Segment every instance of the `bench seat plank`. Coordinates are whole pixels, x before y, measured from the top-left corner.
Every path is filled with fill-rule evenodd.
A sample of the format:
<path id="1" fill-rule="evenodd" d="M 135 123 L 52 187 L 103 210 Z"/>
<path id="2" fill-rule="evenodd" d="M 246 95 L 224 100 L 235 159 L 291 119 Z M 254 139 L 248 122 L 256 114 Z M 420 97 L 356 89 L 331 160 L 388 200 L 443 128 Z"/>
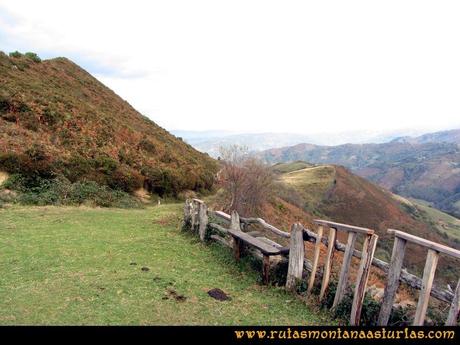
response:
<path id="1" fill-rule="evenodd" d="M 272 255 L 279 255 L 281 252 L 280 248 L 277 248 L 258 239 L 253 237 L 248 234 L 241 231 L 232 229 L 228 229 L 228 234 L 244 242 L 257 248 L 258 249 L 265 255 L 271 256 Z"/>

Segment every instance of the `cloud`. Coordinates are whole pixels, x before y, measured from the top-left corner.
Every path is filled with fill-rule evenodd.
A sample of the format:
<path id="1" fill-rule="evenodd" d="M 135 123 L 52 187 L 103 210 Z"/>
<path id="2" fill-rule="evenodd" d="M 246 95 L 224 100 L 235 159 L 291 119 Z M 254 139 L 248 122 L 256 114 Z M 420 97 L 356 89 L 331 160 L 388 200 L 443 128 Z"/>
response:
<path id="1" fill-rule="evenodd" d="M 456 1 L 433 2 L 423 1 L 387 1 L 383 3 L 364 1 L 281 2 L 275 1 L 237 1 L 227 2 L 205 1 L 30 1 L 16 0 L 0 3 L 0 44 L 11 50 L 32 50 L 45 57 L 65 55 L 87 69 L 142 112 L 167 129 L 215 129 L 318 133 L 350 130 L 391 129 L 415 127 L 433 129 L 459 125 L 460 49 L 458 43 L 460 4 Z"/>
<path id="2" fill-rule="evenodd" d="M 81 63 L 87 65 L 96 72 L 127 77 L 136 77 L 147 74 L 151 71 L 150 65 L 145 68 L 145 62 L 132 56 L 133 40 L 124 42 L 118 39 L 122 37 L 123 25 L 116 19 L 122 17 L 122 8 L 118 8 L 118 12 L 115 17 L 111 16 L 107 17 L 103 14 L 115 6 L 107 1 L 90 2 L 85 0 L 64 2 L 56 1 L 45 1 L 41 3 L 20 0 L 0 5 L 2 12 L 0 22 L 4 37 L 11 47 L 13 41 L 18 47 L 37 51 L 48 57 L 53 57 L 57 54 L 69 56 Z"/>

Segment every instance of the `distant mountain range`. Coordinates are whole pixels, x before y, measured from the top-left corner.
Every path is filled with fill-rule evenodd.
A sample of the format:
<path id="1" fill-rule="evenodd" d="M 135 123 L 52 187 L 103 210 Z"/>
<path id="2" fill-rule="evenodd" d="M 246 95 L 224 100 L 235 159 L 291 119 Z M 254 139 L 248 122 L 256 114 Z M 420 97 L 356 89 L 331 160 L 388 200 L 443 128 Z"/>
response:
<path id="1" fill-rule="evenodd" d="M 439 132 L 429 133 L 416 137 L 411 137 L 407 136 L 394 139 L 393 142 L 408 143 L 414 144 L 435 143 L 453 143 L 460 144 L 460 129 L 452 129 L 454 130 L 441 131 Z"/>
<path id="2" fill-rule="evenodd" d="M 246 146 L 249 151 L 260 151 L 280 147 L 295 145 L 301 143 L 309 143 L 319 145 L 338 145 L 348 143 L 382 143 L 401 138 L 405 138 L 423 133 L 419 130 L 404 130 L 387 132 L 383 131 L 358 131 L 335 133 L 302 134 L 296 133 L 240 133 L 229 131 L 195 131 L 173 130 L 172 133 L 181 138 L 201 152 L 205 152 L 213 157 L 218 158 L 220 147 L 224 147 L 236 144 L 242 146 Z"/>
<path id="3" fill-rule="evenodd" d="M 317 164 L 337 164 L 350 168 L 353 172 L 374 182 L 398 194 L 427 201 L 437 208 L 456 216 L 460 218 L 460 129 L 427 134 L 416 137 L 405 137 L 395 138 L 391 142 L 379 144 L 348 144 L 336 146 L 322 146 L 310 144 L 300 144 L 293 146 L 267 150 L 259 153 L 259 157 L 270 163 L 289 162 L 301 160 Z"/>

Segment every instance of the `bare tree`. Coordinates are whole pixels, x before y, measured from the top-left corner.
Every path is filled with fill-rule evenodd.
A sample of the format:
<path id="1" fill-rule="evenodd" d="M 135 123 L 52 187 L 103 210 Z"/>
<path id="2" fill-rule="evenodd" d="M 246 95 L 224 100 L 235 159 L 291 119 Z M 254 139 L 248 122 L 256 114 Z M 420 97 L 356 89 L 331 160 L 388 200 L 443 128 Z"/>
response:
<path id="1" fill-rule="evenodd" d="M 234 145 L 229 147 L 220 149 L 220 159 L 223 167 L 219 175 L 220 184 L 225 193 L 226 201 L 225 210 L 230 211 L 235 210 L 243 215 L 253 215 L 259 213 L 263 204 L 270 196 L 273 184 L 273 176 L 269 168 L 260 161 L 254 158 L 249 155 L 246 147 L 242 147 L 237 145 Z"/>

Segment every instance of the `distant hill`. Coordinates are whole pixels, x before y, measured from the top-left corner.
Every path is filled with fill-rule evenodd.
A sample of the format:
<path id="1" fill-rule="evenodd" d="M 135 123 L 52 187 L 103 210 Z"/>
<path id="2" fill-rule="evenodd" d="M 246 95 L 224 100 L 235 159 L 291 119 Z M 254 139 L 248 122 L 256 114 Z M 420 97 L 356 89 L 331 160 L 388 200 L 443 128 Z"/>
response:
<path id="1" fill-rule="evenodd" d="M 453 130 L 443 131 L 425 134 L 417 137 L 405 137 L 395 138 L 392 142 L 408 143 L 413 144 L 436 143 L 453 143 L 460 144 L 460 129 L 455 129 Z"/>
<path id="2" fill-rule="evenodd" d="M 249 151 L 259 151 L 274 147 L 292 145 L 301 142 L 312 140 L 312 137 L 298 134 L 274 133 L 257 133 L 237 134 L 220 131 L 199 132 L 185 131 L 174 131 L 175 134 L 184 138 L 184 140 L 197 149 L 202 152 L 206 152 L 213 157 L 217 158 L 219 156 L 221 147 L 227 147 L 235 144 L 247 147 Z"/>
<path id="3" fill-rule="evenodd" d="M 428 201 L 441 210 L 460 217 L 460 149 L 457 142 L 458 130 L 432 134 L 412 139 L 415 143 L 408 142 L 408 139 L 394 141 L 381 144 L 348 144 L 337 146 L 321 146 L 309 144 L 301 144 L 289 147 L 266 150 L 260 153 L 259 157 L 270 163 L 287 162 L 302 160 L 318 164 L 337 164 L 350 168 L 353 172 L 374 182 L 398 194 Z M 440 142 L 424 142 L 431 138 Z"/>
<path id="4" fill-rule="evenodd" d="M 460 226 L 460 221 L 441 212 L 416 202 L 407 200 L 392 193 L 352 173 L 344 167 L 333 165 L 320 165 L 278 174 L 278 182 L 284 186 L 277 194 L 283 200 L 304 210 L 309 216 L 303 219 L 328 218 L 334 221 L 375 229 L 380 238 L 378 248 L 378 256 L 388 261 L 391 254 L 393 240 L 387 233 L 387 228 L 395 228 L 434 241 L 457 247 L 459 246 Z M 412 246 L 408 249 L 407 260 L 415 270 L 419 273 L 424 264 L 425 256 L 423 248 Z M 456 264 L 452 260 L 443 261 L 444 267 L 449 268 L 449 272 L 445 272 L 445 278 L 451 274 L 455 281 L 454 268 Z M 341 241 L 347 241 L 342 236 Z"/>
<path id="5" fill-rule="evenodd" d="M 125 101 L 80 67 L 63 57 L 42 61 L 32 54 L 24 55 L 16 53 L 9 56 L 0 52 L 0 171 L 51 178 L 63 176 L 71 181 L 91 180 L 103 185 L 130 192 L 142 187 L 160 195 L 175 194 L 186 189 L 194 190 L 209 189 L 212 185 L 217 166 L 214 160 L 172 135 L 138 112 Z"/>
<path id="6" fill-rule="evenodd" d="M 323 133 L 311 134 L 287 133 L 237 133 L 229 131 L 191 131 L 177 130 L 172 133 L 182 138 L 187 142 L 201 152 L 205 152 L 216 158 L 219 156 L 219 151 L 220 147 L 234 145 L 246 146 L 249 151 L 260 151 L 278 147 L 289 146 L 307 142 L 319 145 L 337 145 L 350 142 L 357 143 L 380 143 L 387 142 L 402 136 L 420 132 L 406 130 L 402 131 L 384 132 L 376 130 L 374 131 L 357 131 L 338 133 Z"/>

